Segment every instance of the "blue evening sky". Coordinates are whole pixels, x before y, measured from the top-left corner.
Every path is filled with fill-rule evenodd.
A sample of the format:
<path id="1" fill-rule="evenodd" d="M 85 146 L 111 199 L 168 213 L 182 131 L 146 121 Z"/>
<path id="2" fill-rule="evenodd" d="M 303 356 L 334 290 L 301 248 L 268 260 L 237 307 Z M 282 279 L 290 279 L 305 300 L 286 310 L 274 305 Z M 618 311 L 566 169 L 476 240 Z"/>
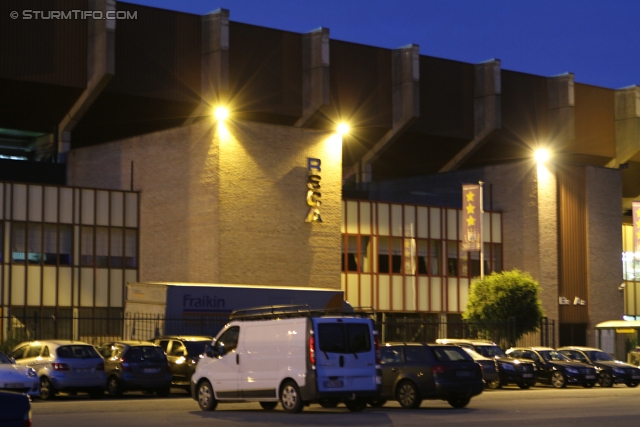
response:
<path id="1" fill-rule="evenodd" d="M 419 44 L 421 54 L 471 63 L 481 62 L 493 58 L 501 59 L 503 69 L 545 76 L 550 76 L 573 71 L 577 82 L 612 88 L 620 88 L 640 83 L 640 0 L 277 0 L 128 0 L 129 2 L 202 15 L 220 8 L 230 9 L 230 19 L 234 21 L 302 33 L 321 27 L 330 28 L 330 38 L 386 48 L 397 48 L 412 43 Z"/>

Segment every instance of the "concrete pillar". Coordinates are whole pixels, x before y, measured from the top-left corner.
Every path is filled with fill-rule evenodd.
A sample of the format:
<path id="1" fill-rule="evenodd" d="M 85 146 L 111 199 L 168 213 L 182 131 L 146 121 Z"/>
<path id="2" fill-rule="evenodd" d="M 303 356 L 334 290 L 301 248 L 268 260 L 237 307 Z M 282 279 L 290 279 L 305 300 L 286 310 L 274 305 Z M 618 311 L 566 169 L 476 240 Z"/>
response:
<path id="1" fill-rule="evenodd" d="M 619 89 L 615 91 L 615 122 L 616 144 L 616 158 L 607 164 L 607 167 L 617 168 L 620 164 L 627 163 L 640 149 L 640 86 L 630 86 L 630 87 Z"/>
<path id="2" fill-rule="evenodd" d="M 419 55 L 419 45 L 412 44 L 392 51 L 392 127 L 360 160 L 356 179 L 358 183 L 366 183 L 371 181 L 371 164 L 386 150 L 394 143 L 397 138 L 420 116 L 419 82 L 420 78 Z"/>
<path id="3" fill-rule="evenodd" d="M 65 163 L 71 147 L 71 132 L 111 79 L 115 73 L 115 41 L 116 19 L 89 19 L 88 24 L 87 55 L 87 87 L 59 124 L 58 129 L 58 142 L 57 146 L 58 162 Z M 106 16 L 106 12 L 116 12 L 116 0 L 89 0 L 88 5 L 89 10 L 103 11 L 102 16 Z"/>
<path id="4" fill-rule="evenodd" d="M 474 87 L 474 139 L 471 141 L 452 158 L 446 165 L 441 168 L 439 172 L 449 172 L 455 170 L 484 143 L 491 134 L 497 129 L 501 128 L 501 62 L 498 58 L 474 65 L 475 76 Z"/>
<path id="5" fill-rule="evenodd" d="M 567 73 L 549 78 L 547 83 L 549 118 L 549 141 L 552 149 L 562 151 L 564 148 L 575 140 L 575 122 L 574 99 L 574 77 L 573 73 Z"/>
<path id="6" fill-rule="evenodd" d="M 303 35 L 303 43 L 302 62 L 303 84 L 302 92 L 303 96 L 303 110 L 302 115 L 294 126 L 299 127 L 303 127 L 309 123 L 322 108 L 330 104 L 329 68 L 330 64 L 330 60 L 329 56 L 330 50 L 329 29 L 325 28 L 320 28 Z"/>

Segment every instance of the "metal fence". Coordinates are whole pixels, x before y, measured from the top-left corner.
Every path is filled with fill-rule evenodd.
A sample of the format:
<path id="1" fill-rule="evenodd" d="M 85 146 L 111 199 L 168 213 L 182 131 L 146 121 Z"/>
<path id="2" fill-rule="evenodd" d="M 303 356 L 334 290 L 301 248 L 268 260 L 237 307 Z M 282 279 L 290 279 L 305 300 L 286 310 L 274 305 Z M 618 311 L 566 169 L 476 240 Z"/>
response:
<path id="1" fill-rule="evenodd" d="M 67 315 L 34 313 L 30 315 L 13 315 L 0 317 L 0 351 L 8 352 L 16 345 L 24 341 L 61 339 L 66 340 L 76 340 L 96 344 L 117 340 L 149 340 L 160 335 L 215 335 L 228 321 L 228 315 L 223 314 L 171 315 L 114 312 L 104 316 L 89 316 L 79 312 L 71 312 Z M 513 319 L 501 322 L 488 322 L 480 324 L 462 321 L 418 321 L 414 319 L 386 321 L 379 317 L 377 326 L 383 341 L 422 342 L 433 342 L 438 338 L 454 338 L 487 339 L 494 341 L 504 348 L 515 345 L 524 346 L 555 346 L 555 322 L 546 318 L 536 327 L 537 331 L 515 340 L 516 323 Z"/>

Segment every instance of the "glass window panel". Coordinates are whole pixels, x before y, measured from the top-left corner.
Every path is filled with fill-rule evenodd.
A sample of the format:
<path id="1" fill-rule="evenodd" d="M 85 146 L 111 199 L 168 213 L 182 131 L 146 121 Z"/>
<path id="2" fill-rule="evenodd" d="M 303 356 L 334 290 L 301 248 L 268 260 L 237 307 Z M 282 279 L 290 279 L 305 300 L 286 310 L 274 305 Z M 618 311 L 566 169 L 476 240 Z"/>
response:
<path id="1" fill-rule="evenodd" d="M 502 259 L 503 258 L 502 253 L 502 244 L 498 243 L 494 243 L 496 244 L 493 244 L 493 269 L 492 271 L 498 272 L 502 272 L 503 270 Z"/>
<path id="2" fill-rule="evenodd" d="M 44 264 L 51 265 L 57 264 L 58 242 L 57 226 L 54 224 L 44 224 Z"/>
<path id="3" fill-rule="evenodd" d="M 125 232 L 125 268 L 137 268 L 137 234 L 136 230 L 127 229 Z"/>
<path id="4" fill-rule="evenodd" d="M 360 236 L 360 255 L 359 259 L 360 271 L 367 273 L 372 271 L 371 266 L 371 252 L 372 242 L 370 236 Z"/>
<path id="5" fill-rule="evenodd" d="M 42 225 L 37 223 L 27 223 L 28 245 L 28 262 L 30 263 L 39 264 L 42 259 Z"/>
<path id="6" fill-rule="evenodd" d="M 81 245 L 80 260 L 80 264 L 84 266 L 93 266 L 93 227 L 81 227 Z"/>
<path id="7" fill-rule="evenodd" d="M 447 241 L 447 276 L 458 276 L 458 241 Z"/>
<path id="8" fill-rule="evenodd" d="M 108 267 L 109 243 L 109 232 L 108 228 L 104 227 L 96 227 L 96 243 L 95 247 L 96 253 L 96 267 Z"/>
<path id="9" fill-rule="evenodd" d="M 357 262 L 357 236 L 347 236 L 347 243 L 348 247 L 347 258 L 347 271 L 355 272 L 358 271 Z"/>
<path id="10" fill-rule="evenodd" d="M 389 265 L 390 261 L 389 238 L 387 237 L 378 237 L 378 273 L 389 273 L 390 271 Z"/>
<path id="11" fill-rule="evenodd" d="M 442 274 L 441 271 L 442 260 L 441 254 L 442 242 L 439 240 L 431 240 L 429 249 L 430 263 L 430 271 L 432 276 L 439 276 Z"/>
<path id="12" fill-rule="evenodd" d="M 123 229 L 119 228 L 112 228 L 110 231 L 110 267 L 115 268 L 123 268 Z"/>
<path id="13" fill-rule="evenodd" d="M 418 275 L 427 275 L 428 271 L 429 241 L 425 239 L 417 239 L 416 242 L 417 251 L 418 259 Z"/>
<path id="14" fill-rule="evenodd" d="M 59 265 L 71 265 L 72 243 L 73 234 L 72 233 L 72 226 L 59 224 L 58 226 L 59 240 Z"/>
<path id="15" fill-rule="evenodd" d="M 402 273 L 402 264 L 403 242 L 403 238 L 392 238 L 392 273 Z"/>
<path id="16" fill-rule="evenodd" d="M 4 229 L 5 225 L 4 222 L 0 221 L 0 264 L 4 262 L 3 252 L 4 250 L 4 238 L 3 233 L 4 235 Z M 0 210 L 1 208 L 1 198 L 0 199 Z M 0 197 L 1 197 L 1 193 L 0 192 Z M 2 186 L 0 186 L 1 190 Z"/>

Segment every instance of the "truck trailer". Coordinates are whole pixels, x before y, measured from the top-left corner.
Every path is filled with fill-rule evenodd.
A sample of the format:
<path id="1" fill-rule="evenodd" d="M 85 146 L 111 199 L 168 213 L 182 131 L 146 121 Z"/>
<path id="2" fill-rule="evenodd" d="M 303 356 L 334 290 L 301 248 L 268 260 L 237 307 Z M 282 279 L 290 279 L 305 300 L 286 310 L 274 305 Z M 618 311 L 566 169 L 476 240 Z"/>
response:
<path id="1" fill-rule="evenodd" d="M 138 282 L 126 284 L 124 339 L 149 340 L 161 335 L 201 335 L 214 336 L 228 321 L 229 315 L 233 310 L 264 306 L 297 304 L 308 305 L 312 309 L 338 309 L 350 306 L 344 300 L 344 291 L 336 289 L 301 287 L 284 287 L 253 285 L 207 284 L 164 282 Z"/>

